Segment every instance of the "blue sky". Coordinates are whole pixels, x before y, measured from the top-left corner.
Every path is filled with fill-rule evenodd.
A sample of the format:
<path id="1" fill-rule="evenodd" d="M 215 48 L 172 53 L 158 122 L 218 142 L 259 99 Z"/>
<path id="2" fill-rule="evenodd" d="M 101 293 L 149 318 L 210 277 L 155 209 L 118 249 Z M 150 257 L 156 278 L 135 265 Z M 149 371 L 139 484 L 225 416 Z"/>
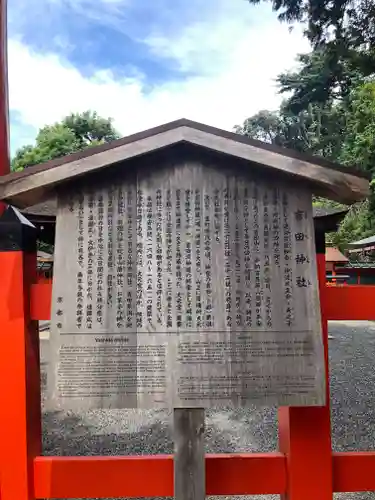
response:
<path id="1" fill-rule="evenodd" d="M 11 138 L 12 153 L 21 145 L 32 142 L 38 129 L 44 125 L 55 122 L 70 112 L 93 109 L 103 116 L 112 116 L 118 129 L 124 135 L 178 118 L 185 117 L 230 130 L 247 117 L 261 109 L 275 109 L 280 101 L 274 81 L 278 73 L 294 66 L 296 54 L 308 50 L 307 42 L 303 39 L 301 28 L 297 26 L 291 33 L 287 26 L 280 24 L 267 3 L 252 7 L 243 0 L 8 0 L 8 49 Z"/>

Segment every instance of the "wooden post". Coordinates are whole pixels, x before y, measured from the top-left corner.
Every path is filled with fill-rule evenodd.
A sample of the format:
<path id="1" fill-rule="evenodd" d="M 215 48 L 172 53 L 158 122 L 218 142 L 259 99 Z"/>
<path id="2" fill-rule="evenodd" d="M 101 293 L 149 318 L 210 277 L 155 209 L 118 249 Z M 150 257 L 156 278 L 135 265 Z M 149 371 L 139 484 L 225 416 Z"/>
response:
<path id="1" fill-rule="evenodd" d="M 34 500 L 34 458 L 41 454 L 41 415 L 38 323 L 30 319 L 30 286 L 36 277 L 36 231 L 34 226 L 14 208 L 8 207 L 0 218 L 0 267 L 1 271 L 0 288 L 0 389 L 1 399 L 0 426 L 0 493 L 1 500 Z"/>
<path id="2" fill-rule="evenodd" d="M 204 409 L 198 408 L 176 408 L 174 411 L 174 440 L 175 444 L 174 448 L 174 496 L 175 500 L 205 500 L 205 459 L 204 440 L 205 414 Z"/>
<path id="3" fill-rule="evenodd" d="M 333 479 L 331 441 L 330 406 L 329 380 L 328 369 L 328 333 L 327 318 L 325 312 L 325 234 L 320 232 L 316 234 L 316 243 L 318 274 L 322 317 L 322 330 L 325 355 L 326 381 L 326 405 L 322 407 L 283 407 L 279 409 L 279 442 L 280 450 L 286 455 L 287 463 L 287 494 L 280 496 L 284 500 L 333 500 Z"/>
<path id="4" fill-rule="evenodd" d="M 4 175 L 8 173 L 10 164 L 9 157 L 9 124 L 8 101 L 8 85 L 7 50 L 7 0 L 0 0 L 0 146 L 0 175 Z"/>
<path id="5" fill-rule="evenodd" d="M 7 56 L 7 0 L 0 0 L 0 175 L 5 175 L 9 173 L 10 169 L 9 146 L 9 124 L 8 101 L 8 79 Z M 5 209 L 5 204 L 0 201 L 0 216 Z"/>

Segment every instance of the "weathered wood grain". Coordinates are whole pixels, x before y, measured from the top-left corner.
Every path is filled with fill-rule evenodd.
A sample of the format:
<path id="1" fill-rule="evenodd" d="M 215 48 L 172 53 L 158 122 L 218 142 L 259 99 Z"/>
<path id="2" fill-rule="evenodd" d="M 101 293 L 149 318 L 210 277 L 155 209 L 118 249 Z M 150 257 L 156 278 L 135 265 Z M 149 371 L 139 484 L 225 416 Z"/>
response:
<path id="1" fill-rule="evenodd" d="M 40 169 L 30 175 L 18 177 L 9 176 L 8 180 L 0 182 L 0 198 L 20 207 L 29 206 L 44 201 L 46 197 L 50 196 L 51 190 L 57 185 L 82 176 L 91 173 L 107 168 L 114 164 L 182 142 L 200 146 L 207 149 L 248 161 L 248 169 L 252 170 L 254 162 L 268 170 L 291 175 L 302 181 L 310 182 L 320 193 L 345 203 L 353 203 L 366 197 L 369 193 L 369 184 L 367 179 L 344 171 L 325 167 L 312 159 L 308 161 L 288 156 L 287 150 L 284 155 L 278 151 L 274 151 L 252 144 L 248 144 L 236 139 L 236 135 L 230 138 L 198 129 L 191 126 L 177 126 L 176 128 L 138 139 L 85 157 L 63 163 L 51 168 Z M 119 168 L 126 168 L 123 163 Z"/>
<path id="2" fill-rule="evenodd" d="M 198 163 L 183 163 L 165 168 L 142 170 L 132 177 L 84 188 L 70 197 L 61 195 L 57 219 L 56 247 L 51 330 L 52 364 L 50 400 L 65 408 L 181 407 L 242 406 L 247 404 L 294 405 L 321 405 L 325 401 L 324 371 L 311 199 L 310 193 L 302 188 L 297 192 L 288 184 L 269 185 L 265 179 Z"/>
<path id="3" fill-rule="evenodd" d="M 272 171 L 274 169 L 281 173 L 296 176 L 299 180 L 304 181 L 312 182 L 319 186 L 327 196 L 345 203 L 352 203 L 363 198 L 369 194 L 369 185 L 367 180 L 356 176 L 351 173 L 324 167 L 311 161 L 307 161 L 291 157 L 266 149 L 224 138 L 216 135 L 210 134 L 191 128 L 186 127 L 184 134 L 185 140 L 193 144 L 208 148 L 220 153 L 227 154 L 259 164 Z"/>
<path id="4" fill-rule="evenodd" d="M 204 444 L 205 416 L 204 409 L 196 408 L 178 408 L 174 410 L 174 496 L 175 500 L 205 500 L 205 448 Z"/>

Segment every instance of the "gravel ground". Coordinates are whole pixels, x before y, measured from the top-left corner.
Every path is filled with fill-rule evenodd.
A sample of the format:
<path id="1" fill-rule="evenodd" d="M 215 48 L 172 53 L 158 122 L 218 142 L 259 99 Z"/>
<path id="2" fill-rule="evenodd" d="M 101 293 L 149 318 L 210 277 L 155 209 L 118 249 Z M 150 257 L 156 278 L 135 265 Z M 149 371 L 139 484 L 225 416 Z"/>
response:
<path id="1" fill-rule="evenodd" d="M 375 372 L 374 368 L 375 350 L 375 323 L 365 322 L 330 323 L 330 334 L 334 337 L 330 340 L 333 446 L 334 451 L 369 450 L 375 448 L 375 407 L 373 403 L 375 390 Z M 171 417 L 167 412 L 161 411 L 95 411 L 75 413 L 44 412 L 44 455 L 114 455 L 171 453 L 173 448 L 170 425 Z M 277 450 L 276 410 L 272 408 L 265 409 L 250 408 L 238 410 L 212 410 L 207 412 L 206 452 L 263 452 Z M 375 493 L 357 493 L 355 494 L 335 494 L 335 500 L 375 500 Z M 44 387 L 46 382 L 47 348 L 48 340 L 42 340 L 42 381 Z M 242 496 L 237 499 L 252 499 L 277 500 L 279 496 Z M 223 499 L 235 497 L 215 497 Z"/>

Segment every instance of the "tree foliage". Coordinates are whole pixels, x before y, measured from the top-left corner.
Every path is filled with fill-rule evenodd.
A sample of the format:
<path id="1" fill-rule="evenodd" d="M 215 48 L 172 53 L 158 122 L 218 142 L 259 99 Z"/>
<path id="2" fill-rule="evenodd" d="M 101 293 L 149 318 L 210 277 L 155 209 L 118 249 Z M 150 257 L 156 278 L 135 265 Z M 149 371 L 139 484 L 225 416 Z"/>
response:
<path id="1" fill-rule="evenodd" d="M 371 0 L 264 0 L 271 3 L 273 8 L 278 14 L 279 19 L 290 23 L 295 21 L 305 23 L 305 33 L 311 42 L 314 48 L 332 44 L 341 46 L 341 50 L 353 49 L 367 49 L 375 47 L 375 3 Z M 253 4 L 258 4 L 261 0 L 248 0 Z"/>
<path id="2" fill-rule="evenodd" d="M 277 111 L 263 111 L 247 119 L 242 126 L 236 126 L 237 132 L 300 151 L 305 151 L 332 159 L 347 165 L 354 165 L 369 173 L 372 177 L 370 197 L 366 201 L 351 207 L 338 232 L 331 236 L 333 242 L 344 248 L 348 242 L 375 234 L 375 2 L 371 0 L 263 0 L 271 4 L 281 21 L 291 23 L 298 22 L 304 25 L 304 33 L 311 43 L 312 52 L 298 56 L 299 68 L 295 71 L 287 71 L 279 75 L 277 79 L 279 90 L 286 98 Z M 319 199 L 314 202 L 327 205 L 328 201 Z M 262 0 L 247 0 L 254 5 Z"/>
<path id="3" fill-rule="evenodd" d="M 326 107 L 334 102 L 340 101 L 345 103 L 349 96 L 352 89 L 362 83 L 366 77 L 371 76 L 375 71 L 375 50 L 372 56 L 364 53 L 352 50 L 343 54 L 333 46 L 325 46 L 317 49 L 307 54 L 298 55 L 299 70 L 291 71 L 280 74 L 277 79 L 280 93 L 288 95 L 287 108 L 293 113 L 298 113 L 302 110 L 306 110 L 310 104 Z"/>
<path id="4" fill-rule="evenodd" d="M 346 136 L 339 159 L 346 164 L 356 164 L 364 170 L 370 173 L 375 177 L 375 80 L 353 89 L 351 94 L 347 113 Z"/>
<path id="5" fill-rule="evenodd" d="M 342 247 L 348 242 L 374 235 L 375 233 L 375 80 L 366 83 L 354 89 L 351 94 L 348 108 L 346 134 L 342 149 L 338 159 L 344 164 L 357 166 L 371 175 L 372 180 L 370 185 L 371 189 L 371 193 L 368 199 L 363 203 L 351 209 L 340 228 L 338 236 Z"/>
<path id="6" fill-rule="evenodd" d="M 85 148 L 85 147 L 111 141 L 119 138 L 119 134 L 113 127 L 112 119 L 99 117 L 96 112 L 91 111 L 87 111 L 80 114 L 78 113 L 73 113 L 66 117 L 62 122 L 63 126 L 73 131 L 77 142 L 80 148 Z"/>
<path id="7" fill-rule="evenodd" d="M 341 106 L 325 106 L 309 105 L 307 109 L 295 114 L 289 110 L 288 102 L 284 102 L 278 111 L 274 112 L 264 110 L 249 118 L 240 126 L 234 127 L 237 132 L 262 141 L 271 143 L 301 152 L 307 152 L 334 159 L 342 149 L 342 134 L 345 127 L 346 116 Z"/>
<path id="8" fill-rule="evenodd" d="M 325 157 L 349 166 L 355 166 L 369 173 L 372 177 L 372 191 L 370 197 L 364 202 L 351 207 L 337 233 L 329 236 L 332 243 L 344 249 L 349 242 L 375 234 L 375 79 L 371 81 L 362 80 L 355 86 L 351 87 L 346 98 L 341 100 L 329 100 L 320 105 L 316 104 L 307 106 L 307 110 L 302 110 L 295 114 L 291 109 L 288 101 L 284 101 L 276 112 L 262 111 L 247 119 L 242 125 L 236 127 L 236 131 L 250 137 L 290 148 L 298 151 L 307 152 Z M 314 202 L 319 205 L 332 206 L 331 202 L 320 199 Z"/>
<path id="9" fill-rule="evenodd" d="M 12 170 L 21 170 L 30 166 L 41 163 L 96 145 L 116 139 L 120 136 L 114 128 L 111 119 L 106 119 L 98 116 L 96 112 L 87 111 L 80 114 L 72 114 L 64 118 L 61 122 L 46 126 L 40 129 L 34 145 L 27 145 L 19 149 L 12 160 Z"/>

